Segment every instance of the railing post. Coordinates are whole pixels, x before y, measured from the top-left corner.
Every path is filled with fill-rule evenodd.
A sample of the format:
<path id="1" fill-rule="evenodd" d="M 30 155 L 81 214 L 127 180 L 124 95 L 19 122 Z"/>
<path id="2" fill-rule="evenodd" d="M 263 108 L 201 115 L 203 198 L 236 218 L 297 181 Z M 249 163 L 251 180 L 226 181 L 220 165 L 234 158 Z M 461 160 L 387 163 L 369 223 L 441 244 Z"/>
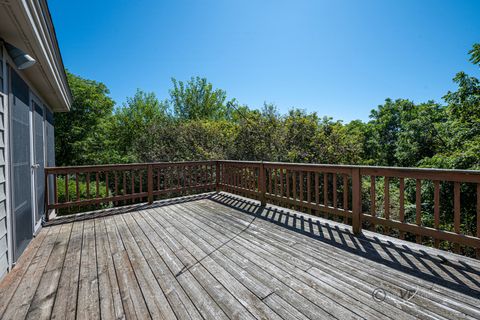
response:
<path id="1" fill-rule="evenodd" d="M 215 176 L 216 186 L 216 191 L 217 193 L 220 192 L 220 165 L 219 161 L 215 161 L 216 172 Z"/>
<path id="2" fill-rule="evenodd" d="M 48 176 L 48 172 L 45 168 L 44 170 L 45 182 L 45 193 L 44 204 L 45 222 L 48 222 L 49 220 L 49 191 Z"/>
<path id="3" fill-rule="evenodd" d="M 260 192 L 260 196 L 261 206 L 265 206 L 266 204 L 266 195 L 265 197 L 266 191 L 266 187 L 265 170 L 263 160 L 260 164 L 259 179 L 259 184 L 258 188 Z"/>
<path id="4" fill-rule="evenodd" d="M 153 166 L 152 164 L 148 164 L 147 167 L 147 180 L 148 198 L 148 204 L 152 204 L 153 202 Z"/>
<path id="5" fill-rule="evenodd" d="M 362 209 L 361 186 L 361 179 L 360 168 L 353 168 L 352 171 L 352 230 L 354 234 L 361 234 L 362 224 L 361 213 Z"/>

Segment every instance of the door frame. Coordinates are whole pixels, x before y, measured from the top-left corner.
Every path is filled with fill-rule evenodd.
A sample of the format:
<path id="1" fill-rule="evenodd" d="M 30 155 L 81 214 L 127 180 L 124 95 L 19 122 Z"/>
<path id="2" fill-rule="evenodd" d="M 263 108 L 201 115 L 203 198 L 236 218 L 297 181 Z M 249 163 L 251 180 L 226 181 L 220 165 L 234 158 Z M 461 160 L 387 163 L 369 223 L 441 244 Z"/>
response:
<path id="1" fill-rule="evenodd" d="M 43 156 L 44 168 L 45 166 L 45 110 L 42 102 L 38 96 L 29 89 L 30 95 L 30 103 L 31 101 L 30 110 L 30 147 L 31 155 L 30 159 L 31 165 L 30 164 L 32 181 L 31 185 L 32 193 L 32 208 L 33 234 L 36 235 L 41 227 L 42 221 L 42 216 L 40 216 L 40 220 L 36 221 L 37 211 L 38 211 L 37 186 L 37 180 L 38 170 L 33 166 L 36 165 L 36 138 L 35 115 L 35 107 L 34 103 L 38 105 L 38 107 L 42 109 L 42 142 Z"/>

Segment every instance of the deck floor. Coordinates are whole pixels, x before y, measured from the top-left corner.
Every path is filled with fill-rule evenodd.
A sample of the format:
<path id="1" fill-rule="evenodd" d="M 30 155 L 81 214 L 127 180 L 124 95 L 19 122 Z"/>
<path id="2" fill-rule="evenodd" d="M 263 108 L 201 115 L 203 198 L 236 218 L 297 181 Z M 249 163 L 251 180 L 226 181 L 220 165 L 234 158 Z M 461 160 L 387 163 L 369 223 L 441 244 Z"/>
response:
<path id="1" fill-rule="evenodd" d="M 160 202 L 126 209 L 116 214 L 102 213 L 90 218 L 44 227 L 30 245 L 12 272 L 3 279 L 0 285 L 0 317 L 6 319 L 34 318 L 126 319 L 322 319 L 327 318 L 350 319 L 443 319 L 480 319 L 480 264 L 475 260 L 366 232 L 362 237 L 353 237 L 348 226 L 276 207 L 260 208 L 256 202 L 228 194 L 220 193 Z"/>

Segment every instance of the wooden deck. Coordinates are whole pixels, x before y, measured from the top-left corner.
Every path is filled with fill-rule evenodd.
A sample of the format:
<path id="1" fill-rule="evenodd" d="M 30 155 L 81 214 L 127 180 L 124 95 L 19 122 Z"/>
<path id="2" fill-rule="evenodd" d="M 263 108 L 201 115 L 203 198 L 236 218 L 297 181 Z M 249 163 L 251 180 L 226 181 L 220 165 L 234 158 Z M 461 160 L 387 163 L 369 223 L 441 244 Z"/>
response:
<path id="1" fill-rule="evenodd" d="M 361 237 L 354 236 L 348 226 L 272 206 L 261 208 L 257 202 L 222 193 L 204 195 L 127 208 L 119 212 L 107 212 L 78 217 L 76 221 L 52 225 L 44 228 L 29 246 L 14 269 L 0 284 L 0 317 L 6 319 L 43 318 L 118 319 L 122 318 L 185 319 L 318 319 L 327 318 L 350 319 L 354 318 L 381 319 L 480 319 L 480 263 L 472 259 L 364 231 Z"/>

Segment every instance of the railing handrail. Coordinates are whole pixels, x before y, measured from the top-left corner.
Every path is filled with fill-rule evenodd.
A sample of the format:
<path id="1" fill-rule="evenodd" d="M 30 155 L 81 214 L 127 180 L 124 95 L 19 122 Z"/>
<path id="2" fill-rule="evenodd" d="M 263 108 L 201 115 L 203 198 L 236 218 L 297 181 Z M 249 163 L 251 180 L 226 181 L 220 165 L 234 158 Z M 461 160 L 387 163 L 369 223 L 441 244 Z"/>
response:
<path id="1" fill-rule="evenodd" d="M 277 165 L 313 167 L 340 168 L 371 170 L 397 170 L 402 172 L 437 173 L 456 173 L 468 175 L 476 175 L 480 176 L 480 170 L 458 169 L 430 168 L 387 166 L 354 165 L 334 164 L 312 163 L 281 162 L 263 161 L 228 160 L 201 160 L 199 161 L 151 162 L 137 163 L 102 164 L 96 165 L 87 165 L 52 167 L 45 167 L 45 169 L 51 172 L 57 170 L 95 169 L 125 167 L 143 167 L 150 164 L 153 165 L 183 165 L 194 164 L 218 162 L 225 163 L 248 164 L 252 164 Z"/>
<path id="2" fill-rule="evenodd" d="M 276 165 L 290 165 L 297 166 L 318 167 L 334 168 L 367 169 L 378 169 L 382 170 L 384 169 L 417 172 L 452 172 L 459 173 L 480 175 L 480 170 L 462 169 L 453 169 L 435 168 L 413 167 L 384 166 L 362 165 L 331 164 L 315 163 L 307 163 L 285 162 L 259 161 L 227 160 L 217 160 L 215 161 L 226 163 L 238 163 L 253 164 Z"/>
<path id="3" fill-rule="evenodd" d="M 451 169 L 433 168 L 399 167 L 378 166 L 358 165 L 341 165 L 327 164 L 305 163 L 300 163 L 256 161 L 217 160 L 221 163 L 255 164 L 258 165 L 262 164 L 266 167 L 270 167 L 274 166 L 310 168 L 312 170 L 326 169 L 335 170 L 333 169 L 348 170 L 359 169 L 362 175 L 386 175 L 390 177 L 417 178 L 443 181 L 443 180 L 455 182 L 456 181 L 461 182 L 480 183 L 480 170 Z"/>
<path id="4" fill-rule="evenodd" d="M 156 162 L 134 163 L 110 164 L 88 165 L 52 167 L 45 167 L 45 171 L 52 174 L 55 173 L 63 173 L 67 171 L 71 171 L 73 173 L 80 171 L 85 172 L 90 171 L 113 170 L 117 169 L 130 168 L 134 169 L 139 168 L 146 168 L 149 164 L 155 167 L 160 166 L 186 165 L 199 164 L 210 164 L 216 161 L 208 160 L 203 161 L 192 161 L 170 162 Z"/>

